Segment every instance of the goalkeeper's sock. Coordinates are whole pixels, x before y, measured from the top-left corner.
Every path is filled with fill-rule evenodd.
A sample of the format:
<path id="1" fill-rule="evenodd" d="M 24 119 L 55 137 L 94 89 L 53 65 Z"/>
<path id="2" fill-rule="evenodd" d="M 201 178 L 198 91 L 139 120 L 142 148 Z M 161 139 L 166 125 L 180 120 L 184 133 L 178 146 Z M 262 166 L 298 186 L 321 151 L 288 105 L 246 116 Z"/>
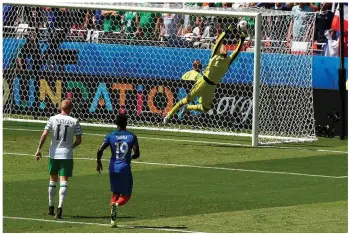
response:
<path id="1" fill-rule="evenodd" d="M 121 206 L 125 204 L 130 200 L 131 196 L 132 195 L 123 195 L 121 196 L 120 196 L 118 200 L 115 202 L 119 205 L 117 206 Z"/>
<path id="2" fill-rule="evenodd" d="M 59 198 L 59 203 L 58 208 L 61 208 L 63 204 L 63 202 L 65 198 L 67 195 L 67 183 L 69 182 L 65 181 L 61 181 L 63 182 L 60 182 Z"/>
<path id="3" fill-rule="evenodd" d="M 49 188 L 48 187 L 49 201 L 49 206 L 54 206 L 54 198 L 56 190 L 56 182 L 54 181 L 50 181 Z"/>
<path id="4" fill-rule="evenodd" d="M 118 199 L 120 196 L 119 194 L 113 193 L 112 197 L 110 201 L 111 204 L 115 203 Z"/>
<path id="5" fill-rule="evenodd" d="M 199 111 L 204 112 L 204 110 L 202 104 L 197 104 L 199 105 L 188 105 L 187 108 L 188 111 Z"/>
<path id="6" fill-rule="evenodd" d="M 171 118 L 173 114 L 177 112 L 181 106 L 188 104 L 189 102 L 187 98 L 184 98 L 177 103 L 176 104 L 172 109 L 169 113 L 168 111 L 167 117 L 170 118 Z"/>

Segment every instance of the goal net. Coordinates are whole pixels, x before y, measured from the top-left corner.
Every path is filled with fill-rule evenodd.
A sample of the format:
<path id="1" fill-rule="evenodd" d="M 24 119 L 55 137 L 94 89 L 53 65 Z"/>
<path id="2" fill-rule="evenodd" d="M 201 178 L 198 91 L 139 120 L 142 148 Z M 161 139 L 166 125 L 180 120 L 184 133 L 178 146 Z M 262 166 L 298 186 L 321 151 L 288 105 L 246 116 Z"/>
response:
<path id="1" fill-rule="evenodd" d="M 117 113 L 128 113 L 130 128 L 256 137 L 260 143 L 315 141 L 315 131 L 312 86 L 312 38 L 314 27 L 315 15 L 310 13 L 296 13 L 250 8 L 208 8 L 186 3 L 157 4 L 77 3 L 67 3 L 49 2 L 49 6 L 38 2 L 5 0 L 3 10 L 3 110 L 4 120 L 28 121 L 41 121 L 58 112 L 61 101 L 66 98 L 72 99 L 74 105 L 72 116 L 79 119 L 83 124 L 113 125 Z M 187 95 L 195 83 L 195 77 L 186 76 L 189 80 L 181 76 L 192 69 L 195 61 L 200 60 L 203 72 L 210 59 L 211 51 L 218 36 L 231 25 L 234 31 L 227 34 L 224 44 L 227 50 L 234 51 L 240 38 L 236 23 L 243 19 L 249 23 L 248 37 L 240 53 L 216 88 L 210 111 L 203 113 L 192 111 L 186 114 L 176 113 L 167 125 L 163 125 L 163 119 L 176 103 Z M 256 19 L 257 15 L 261 16 L 260 27 Z M 201 103 L 199 98 L 192 103 Z"/>

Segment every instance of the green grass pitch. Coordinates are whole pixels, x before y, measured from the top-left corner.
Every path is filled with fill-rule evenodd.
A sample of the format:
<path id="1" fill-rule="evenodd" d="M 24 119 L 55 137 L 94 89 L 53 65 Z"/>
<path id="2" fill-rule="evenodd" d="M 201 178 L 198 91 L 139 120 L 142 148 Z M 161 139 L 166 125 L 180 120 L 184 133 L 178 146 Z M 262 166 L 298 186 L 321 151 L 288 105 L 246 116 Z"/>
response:
<path id="1" fill-rule="evenodd" d="M 59 223 L 46 214 L 48 206 L 48 196 L 47 192 L 49 180 L 47 169 L 47 157 L 38 162 L 33 157 L 44 124 L 3 122 L 3 232 L 171 232 L 181 233 L 192 232 L 348 232 L 348 152 L 347 142 L 336 139 L 320 139 L 314 143 L 277 145 L 270 148 L 255 148 L 244 146 L 250 144 L 250 138 L 244 138 L 147 131 L 132 131 L 138 135 L 141 149 L 141 158 L 133 162 L 134 187 L 132 197 L 129 203 L 119 209 L 117 222 L 121 226 L 112 230 L 109 225 L 109 205 L 110 195 L 107 169 L 109 154 L 109 150 L 105 151 L 103 164 L 105 169 L 101 175 L 96 172 L 96 152 L 106 134 L 113 129 L 107 128 L 83 127 L 83 143 L 75 150 L 74 175 L 68 183 L 68 195 L 64 204 L 64 219 Z M 48 152 L 49 138 L 44 147 L 43 152 Z M 58 203 L 58 189 L 55 197 Z"/>

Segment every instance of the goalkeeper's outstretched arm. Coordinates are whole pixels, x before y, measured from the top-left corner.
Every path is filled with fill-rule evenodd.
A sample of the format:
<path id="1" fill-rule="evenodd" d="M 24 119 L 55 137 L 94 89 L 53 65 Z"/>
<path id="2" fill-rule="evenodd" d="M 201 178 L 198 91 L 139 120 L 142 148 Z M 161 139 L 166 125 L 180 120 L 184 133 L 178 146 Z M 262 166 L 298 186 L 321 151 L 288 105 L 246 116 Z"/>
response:
<path id="1" fill-rule="evenodd" d="M 217 54 L 219 54 L 220 48 L 223 42 L 226 35 L 226 32 L 222 32 L 222 33 L 217 40 L 212 50 L 211 57 L 211 58 Z"/>
<path id="2" fill-rule="evenodd" d="M 229 57 L 231 61 L 230 60 L 230 65 L 233 62 L 238 55 L 241 50 L 241 49 L 244 44 L 245 39 L 247 35 L 246 32 L 241 32 L 240 40 L 237 47 L 236 47 L 232 53 Z"/>

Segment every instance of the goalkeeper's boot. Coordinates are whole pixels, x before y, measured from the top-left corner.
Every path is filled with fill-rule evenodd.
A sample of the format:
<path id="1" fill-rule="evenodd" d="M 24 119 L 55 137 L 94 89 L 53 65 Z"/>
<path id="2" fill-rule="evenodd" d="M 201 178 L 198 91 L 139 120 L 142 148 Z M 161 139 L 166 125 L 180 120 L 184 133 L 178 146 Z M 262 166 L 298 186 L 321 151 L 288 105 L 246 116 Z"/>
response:
<path id="1" fill-rule="evenodd" d="M 183 115 L 188 113 L 188 105 L 184 105 L 186 106 L 183 106 L 180 113 L 181 113 L 181 116 L 183 116 Z"/>
<path id="2" fill-rule="evenodd" d="M 112 203 L 111 206 L 111 227 L 117 227 L 116 222 L 117 213 L 118 205 L 117 203 Z"/>
<path id="3" fill-rule="evenodd" d="M 170 119 L 167 115 L 163 120 L 163 123 L 166 125 L 169 121 Z"/>
<path id="4" fill-rule="evenodd" d="M 62 207 L 58 208 L 57 207 L 57 212 L 54 218 L 57 219 L 63 219 L 62 214 Z"/>
<path id="5" fill-rule="evenodd" d="M 49 206 L 48 215 L 53 216 L 55 216 L 54 211 L 54 206 Z"/>

